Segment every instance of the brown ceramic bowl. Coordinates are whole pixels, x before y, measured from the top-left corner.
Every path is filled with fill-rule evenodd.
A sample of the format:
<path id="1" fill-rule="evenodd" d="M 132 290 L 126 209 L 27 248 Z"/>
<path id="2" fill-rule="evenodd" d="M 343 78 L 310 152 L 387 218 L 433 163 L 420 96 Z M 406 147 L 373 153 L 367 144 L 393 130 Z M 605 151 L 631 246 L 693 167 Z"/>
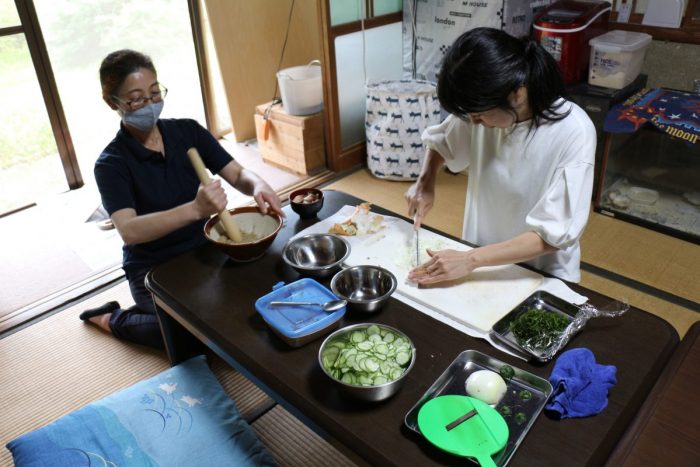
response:
<path id="1" fill-rule="evenodd" d="M 323 205 L 323 191 L 313 188 L 302 188 L 292 192 L 289 197 L 292 210 L 298 214 L 302 218 L 312 218 L 319 212 Z M 316 195 L 317 199 L 315 202 L 307 203 L 309 202 L 295 202 L 294 200 L 300 196 L 305 197 L 309 195 Z"/>
<path id="2" fill-rule="evenodd" d="M 261 257 L 272 243 L 282 226 L 282 219 L 275 213 L 262 214 L 255 205 L 250 207 L 241 207 L 229 210 L 230 214 L 244 237 L 244 242 L 235 244 L 226 241 L 225 232 L 220 222 L 219 214 L 211 218 L 204 224 L 204 234 L 209 241 L 235 261 L 243 262 L 256 260 Z"/>

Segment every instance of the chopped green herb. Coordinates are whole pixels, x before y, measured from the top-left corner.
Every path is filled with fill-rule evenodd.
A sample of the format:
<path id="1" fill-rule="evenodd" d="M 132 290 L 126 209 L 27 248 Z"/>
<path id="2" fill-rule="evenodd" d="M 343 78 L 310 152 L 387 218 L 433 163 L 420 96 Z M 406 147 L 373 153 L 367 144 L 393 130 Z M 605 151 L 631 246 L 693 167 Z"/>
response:
<path id="1" fill-rule="evenodd" d="M 527 419 L 527 415 L 526 414 L 522 412 L 518 412 L 514 417 L 514 421 L 519 425 L 523 424 Z"/>
<path id="2" fill-rule="evenodd" d="M 519 392 L 519 396 L 522 401 L 527 401 L 531 399 L 532 397 L 532 393 L 528 390 L 523 390 Z"/>
<path id="3" fill-rule="evenodd" d="M 554 339 L 559 336 L 569 323 L 568 319 L 558 313 L 541 310 L 535 308 L 531 308 L 510 323 L 509 328 L 520 345 L 526 344 L 536 349 L 544 349 L 551 345 Z"/>
<path id="4" fill-rule="evenodd" d="M 505 417 L 509 417 L 512 415 L 512 411 L 510 407 L 504 405 L 498 409 L 499 413 L 505 418 Z"/>
<path id="5" fill-rule="evenodd" d="M 499 368 L 499 373 L 503 379 L 507 381 L 513 378 L 514 374 L 514 369 L 509 365 L 504 365 Z"/>

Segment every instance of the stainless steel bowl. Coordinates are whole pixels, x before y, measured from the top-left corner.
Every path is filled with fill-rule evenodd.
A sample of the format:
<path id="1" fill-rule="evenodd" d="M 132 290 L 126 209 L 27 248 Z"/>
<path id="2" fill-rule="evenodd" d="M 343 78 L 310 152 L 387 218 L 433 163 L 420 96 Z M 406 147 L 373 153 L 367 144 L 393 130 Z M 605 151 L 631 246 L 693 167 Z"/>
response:
<path id="1" fill-rule="evenodd" d="M 318 355 L 318 361 L 323 371 L 337 386 L 341 392 L 355 398 L 366 401 L 374 402 L 383 400 L 388 398 L 395 394 L 401 387 L 406 376 L 411 371 L 416 359 L 416 350 L 414 345 L 410 338 L 405 334 L 397 329 L 387 325 L 375 323 L 362 323 L 344 327 L 330 334 L 323 342 L 320 347 Z M 411 359 L 400 377 L 392 381 L 378 385 L 365 386 L 346 383 L 333 377 L 323 365 L 322 354 L 327 345 L 333 340 L 343 335 L 354 331 L 368 328 L 373 324 L 379 327 L 402 337 L 410 344 L 410 348 L 412 352 Z"/>
<path id="2" fill-rule="evenodd" d="M 331 282 L 331 289 L 335 295 L 348 301 L 348 307 L 353 310 L 370 313 L 380 309 L 395 290 L 397 286 L 396 277 L 388 270 L 378 266 L 360 265 L 341 270 L 334 276 Z"/>
<path id="3" fill-rule="evenodd" d="M 282 256 L 285 262 L 301 274 L 317 277 L 327 277 L 338 271 L 342 262 L 350 255 L 350 245 L 346 240 L 338 236 L 330 234 L 309 234 L 290 240 L 284 247 Z"/>

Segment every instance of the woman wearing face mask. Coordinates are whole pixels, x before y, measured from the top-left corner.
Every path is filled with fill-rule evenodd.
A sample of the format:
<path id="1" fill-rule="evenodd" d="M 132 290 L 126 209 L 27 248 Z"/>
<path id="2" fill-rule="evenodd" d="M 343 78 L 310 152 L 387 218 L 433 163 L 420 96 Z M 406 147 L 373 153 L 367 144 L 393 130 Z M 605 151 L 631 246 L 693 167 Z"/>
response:
<path id="1" fill-rule="evenodd" d="M 427 151 L 421 174 L 405 195 L 410 214 L 420 224 L 433 206 L 436 174 L 443 165 L 456 172 L 468 168 L 468 187 L 462 239 L 481 246 L 466 252 L 452 250 L 428 251 L 430 259 L 410 272 L 408 278 L 421 286 L 464 277 L 479 267 L 524 262 L 567 281 L 578 282 L 580 278 L 580 239 L 588 218 L 593 181 L 596 134 L 594 126 L 583 110 L 575 104 L 564 99 L 565 88 L 556 62 L 537 42 L 527 39 L 519 40 L 502 31 L 488 28 L 477 28 L 460 36 L 446 54 L 439 74 L 437 90 L 441 105 L 450 115 L 439 125 L 426 129 L 423 136 Z"/>
<path id="2" fill-rule="evenodd" d="M 110 54 L 101 62 L 100 73 L 103 99 L 121 118 L 120 130 L 98 158 L 94 172 L 103 205 L 124 242 L 123 265 L 135 303 L 133 307 L 123 311 L 115 301 L 82 313 L 80 318 L 92 322 L 118 338 L 159 348 L 163 346 L 159 325 L 151 296 L 144 286 L 145 275 L 153 266 L 206 243 L 202 225 L 213 214 L 225 209 L 227 201 L 221 182 L 217 180 L 206 186 L 201 185 L 186 153 L 191 146 L 197 148 L 207 168 L 246 195 L 253 196 L 262 212 L 273 211 L 283 216 L 277 194 L 262 179 L 236 162 L 206 129 L 191 119 L 159 119 L 168 90 L 158 81 L 156 70 L 149 57 L 131 50 L 120 50 Z"/>

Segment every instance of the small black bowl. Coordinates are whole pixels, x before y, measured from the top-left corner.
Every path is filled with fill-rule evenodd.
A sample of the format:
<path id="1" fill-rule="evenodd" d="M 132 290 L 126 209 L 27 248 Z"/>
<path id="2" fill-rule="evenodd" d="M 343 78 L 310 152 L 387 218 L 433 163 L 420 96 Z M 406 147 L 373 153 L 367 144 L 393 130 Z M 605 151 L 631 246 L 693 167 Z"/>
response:
<path id="1" fill-rule="evenodd" d="M 298 214 L 303 219 L 314 217 L 321 209 L 323 205 L 323 191 L 313 188 L 302 188 L 292 192 L 289 197 L 292 210 Z M 318 199 L 315 201 L 310 203 L 306 202 L 295 202 L 294 199 L 300 196 L 305 197 L 309 195 L 315 195 Z"/>

